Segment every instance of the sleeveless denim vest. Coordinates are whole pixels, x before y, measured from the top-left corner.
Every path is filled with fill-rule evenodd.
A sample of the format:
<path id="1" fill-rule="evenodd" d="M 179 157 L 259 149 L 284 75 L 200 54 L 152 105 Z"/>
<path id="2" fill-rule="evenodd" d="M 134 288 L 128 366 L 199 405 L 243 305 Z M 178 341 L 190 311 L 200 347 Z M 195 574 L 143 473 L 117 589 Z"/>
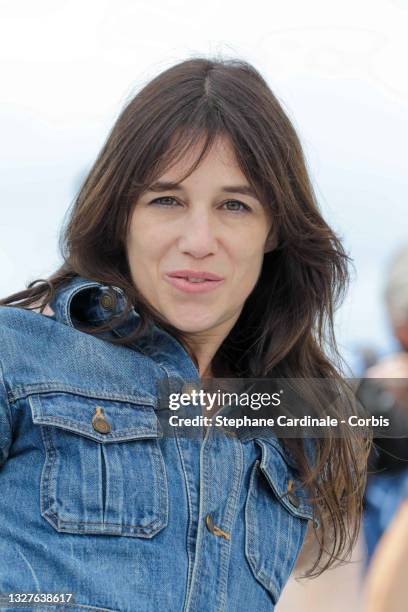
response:
<path id="1" fill-rule="evenodd" d="M 56 604 L 42 597 L 41 603 L 3 604 L 5 610 L 39 610 L 158 612 L 222 612 L 273 611 L 302 546 L 313 511 L 299 485 L 299 475 L 292 457 L 276 437 L 257 435 L 215 435 L 210 426 L 199 436 L 163 435 L 162 420 L 168 418 L 169 408 L 159 400 L 159 389 L 165 388 L 168 393 L 180 392 L 186 384 L 200 384 L 199 372 L 185 349 L 170 335 L 155 325 L 133 345 L 116 345 L 109 341 L 109 334 L 123 335 L 138 324 L 139 316 L 133 308 L 124 325 L 102 337 L 79 331 L 79 323 L 96 324 L 121 312 L 126 302 L 123 291 L 77 276 L 58 292 L 52 303 L 53 317 L 14 307 L 0 307 L 0 593 L 73 594 L 74 601 Z M 188 406 L 189 417 L 202 414 L 201 407 Z M 294 482 L 296 495 L 287 495 Z"/>

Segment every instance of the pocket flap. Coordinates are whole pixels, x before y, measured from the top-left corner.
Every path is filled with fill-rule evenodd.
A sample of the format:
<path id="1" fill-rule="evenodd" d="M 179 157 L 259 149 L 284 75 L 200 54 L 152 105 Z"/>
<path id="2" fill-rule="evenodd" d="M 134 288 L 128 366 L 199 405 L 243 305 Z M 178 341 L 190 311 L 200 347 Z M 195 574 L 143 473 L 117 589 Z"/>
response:
<path id="1" fill-rule="evenodd" d="M 103 398 L 98 398 L 66 392 L 51 392 L 31 395 L 29 399 L 32 414 L 33 422 L 37 424 L 55 426 L 74 433 L 79 434 L 100 442 L 113 442 L 149 438 L 157 438 L 163 435 L 158 418 L 153 407 L 130 402 L 125 402 Z M 94 428 L 93 419 L 97 412 L 102 413 L 104 422 L 108 424 L 106 433 L 101 433 Z"/>
<path id="2" fill-rule="evenodd" d="M 314 520 L 312 505 L 308 502 L 305 490 L 301 487 L 298 473 L 293 467 L 289 465 L 281 453 L 278 444 L 274 444 L 273 440 L 267 442 L 260 439 L 256 439 L 257 444 L 262 448 L 262 458 L 259 466 L 276 496 L 289 512 L 299 517 Z M 315 525 L 317 526 L 317 522 L 315 519 Z"/>

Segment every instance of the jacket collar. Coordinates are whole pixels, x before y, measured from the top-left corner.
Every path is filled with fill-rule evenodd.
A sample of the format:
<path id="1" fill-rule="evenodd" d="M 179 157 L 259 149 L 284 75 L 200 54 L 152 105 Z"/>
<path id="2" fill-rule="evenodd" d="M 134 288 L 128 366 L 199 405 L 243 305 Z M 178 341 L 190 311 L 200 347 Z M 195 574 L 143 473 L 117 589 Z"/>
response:
<path id="1" fill-rule="evenodd" d="M 125 300 L 124 295 L 121 289 L 107 286 L 101 283 L 84 278 L 85 277 L 76 276 L 60 289 L 58 289 L 50 305 L 54 312 L 56 320 L 72 327 L 77 327 L 79 320 L 85 324 L 101 323 L 108 320 L 114 314 L 120 314 L 125 305 Z M 117 300 L 111 298 L 109 303 L 110 307 L 107 307 L 108 302 L 112 289 Z M 140 316 L 133 310 L 136 320 Z M 74 309 L 73 301 L 75 297 L 76 309 Z M 115 312 L 111 311 L 114 305 Z"/>
<path id="2" fill-rule="evenodd" d="M 125 309 L 127 302 L 126 296 L 122 289 L 85 278 L 77 275 L 56 292 L 49 304 L 55 313 L 55 319 L 59 322 L 72 327 L 77 328 L 80 323 L 86 325 L 99 325 L 113 317 L 119 316 Z M 146 354 L 162 365 L 170 376 L 180 376 L 196 383 L 199 379 L 199 374 L 195 365 L 185 349 L 175 338 L 153 323 L 148 330 L 130 346 Z M 123 337 L 133 331 L 140 321 L 140 316 L 133 306 L 129 312 L 125 322 L 111 331 L 101 334 L 101 337 L 108 339 L 117 336 Z"/>

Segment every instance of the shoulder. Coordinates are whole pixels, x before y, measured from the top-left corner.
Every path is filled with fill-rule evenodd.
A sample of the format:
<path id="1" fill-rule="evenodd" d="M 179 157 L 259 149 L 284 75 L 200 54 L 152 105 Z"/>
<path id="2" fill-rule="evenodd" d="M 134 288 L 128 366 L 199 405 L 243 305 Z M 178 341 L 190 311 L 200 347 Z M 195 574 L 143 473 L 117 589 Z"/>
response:
<path id="1" fill-rule="evenodd" d="M 55 320 L 52 317 L 54 313 L 47 305 L 46 312 L 40 313 L 40 309 L 29 309 L 12 306 L 0 306 L 0 329 L 7 329 L 13 326 L 17 322 L 26 321 L 34 325 L 43 323 L 45 321 Z"/>
<path id="2" fill-rule="evenodd" d="M 118 395 L 140 395 L 141 391 L 153 394 L 157 381 L 162 375 L 160 368 L 151 358 L 134 349 L 113 343 L 104 338 L 77 329 L 51 317 L 34 311 L 21 308 L 7 306 L 0 308 L 0 365 L 12 397 L 16 399 L 24 394 L 31 393 L 35 389 L 78 388 L 88 391 L 104 389 Z"/>
<path id="3" fill-rule="evenodd" d="M 23 361 L 27 363 L 36 359 L 37 356 L 43 352 L 44 347 L 47 343 L 47 339 L 54 336 L 54 330 L 58 327 L 67 327 L 58 324 L 51 316 L 45 316 L 32 310 L 11 306 L 0 306 L 0 360 L 6 370 L 15 367 L 17 363 Z"/>
<path id="4" fill-rule="evenodd" d="M 46 312 L 40 313 L 38 309 L 29 309 L 12 306 L 0 306 L 0 337 L 12 333 L 30 335 L 30 333 L 34 333 L 43 326 L 48 326 L 57 323 L 53 317 L 53 313 L 48 306 Z"/>
<path id="5" fill-rule="evenodd" d="M 78 351 L 78 344 L 93 340 L 86 334 L 57 320 L 51 316 L 42 314 L 36 310 L 10 306 L 0 306 L 0 359 L 5 371 L 13 372 L 22 368 L 27 372 L 39 369 L 54 363 L 56 367 Z"/>

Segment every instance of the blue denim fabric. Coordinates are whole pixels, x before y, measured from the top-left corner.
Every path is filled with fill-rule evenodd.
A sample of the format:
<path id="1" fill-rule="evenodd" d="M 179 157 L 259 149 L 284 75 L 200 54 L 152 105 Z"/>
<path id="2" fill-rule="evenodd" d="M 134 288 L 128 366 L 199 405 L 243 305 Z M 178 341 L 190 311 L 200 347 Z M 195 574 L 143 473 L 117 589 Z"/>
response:
<path id="1" fill-rule="evenodd" d="M 77 330 L 79 322 L 95 323 L 120 312 L 126 303 L 122 291 L 78 276 L 58 292 L 51 304 L 55 317 L 13 307 L 0 307 L 0 592 L 66 592 L 75 594 L 75 605 L 38 605 L 40 610 L 177 612 L 272 611 L 300 551 L 313 510 L 299 487 L 296 504 L 287 494 L 289 479 L 298 485 L 298 474 L 292 457 L 276 437 L 216 435 L 210 426 L 198 436 L 163 435 L 162 419 L 169 418 L 169 408 L 160 401 L 159 389 L 179 393 L 186 383 L 200 383 L 199 372 L 179 341 L 154 325 L 132 346 L 119 346 L 109 342 L 109 333 L 100 338 Z M 98 405 L 110 425 L 110 431 L 99 431 L 91 424 Z M 125 324 L 115 334 L 122 335 L 138 324 L 139 315 L 132 309 Z M 201 408 L 189 405 L 188 416 L 201 415 Z M 116 299 L 112 306 L 102 297 L 112 292 Z"/>

